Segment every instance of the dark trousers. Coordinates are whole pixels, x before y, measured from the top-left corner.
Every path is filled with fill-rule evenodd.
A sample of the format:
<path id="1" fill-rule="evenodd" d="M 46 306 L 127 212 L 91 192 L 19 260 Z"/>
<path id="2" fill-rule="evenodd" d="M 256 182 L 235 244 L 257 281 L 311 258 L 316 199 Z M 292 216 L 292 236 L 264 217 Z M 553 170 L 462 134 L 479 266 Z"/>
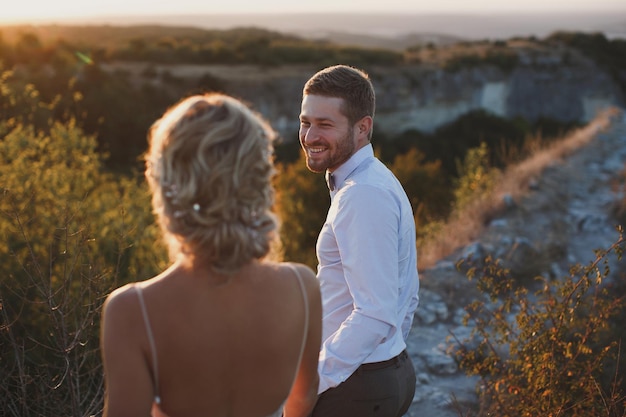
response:
<path id="1" fill-rule="evenodd" d="M 361 365 L 348 379 L 336 387 L 323 392 L 319 397 L 311 417 L 400 417 L 406 413 L 412 401 L 415 392 L 416 380 L 414 367 L 407 353 L 404 351 L 398 356 L 387 361 Z"/>

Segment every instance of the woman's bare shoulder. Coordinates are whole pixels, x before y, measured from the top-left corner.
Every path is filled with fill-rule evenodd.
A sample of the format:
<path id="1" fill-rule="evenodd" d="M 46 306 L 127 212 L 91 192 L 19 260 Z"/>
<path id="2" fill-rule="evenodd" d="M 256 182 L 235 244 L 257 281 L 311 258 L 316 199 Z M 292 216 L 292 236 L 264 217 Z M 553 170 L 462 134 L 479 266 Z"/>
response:
<path id="1" fill-rule="evenodd" d="M 104 303 L 104 313 L 107 317 L 113 314 L 123 314 L 129 310 L 131 304 L 137 304 L 136 283 L 130 283 L 116 289 L 108 295 Z"/>
<path id="2" fill-rule="evenodd" d="M 305 282 L 316 278 L 315 272 L 311 268 L 305 264 L 294 262 L 264 262 L 265 266 L 278 271 L 282 275 L 293 275 L 294 268 L 297 272 Z"/>
<path id="3" fill-rule="evenodd" d="M 281 262 L 281 267 L 292 271 L 295 269 L 303 282 L 307 292 L 310 296 L 319 294 L 319 281 L 317 280 L 315 272 L 308 265 L 300 263 L 294 262 Z"/>
<path id="4" fill-rule="evenodd" d="M 296 268 L 302 278 L 306 281 L 315 280 L 316 283 L 317 281 L 315 272 L 308 266 L 304 264 L 300 263 L 289 263 L 292 267 Z"/>
<path id="5" fill-rule="evenodd" d="M 137 304 L 137 291 L 150 291 L 150 288 L 154 288 L 158 287 L 160 282 L 165 281 L 175 270 L 175 268 L 171 267 L 162 272 L 158 275 L 145 280 L 128 283 L 112 291 L 107 297 L 105 301 L 105 308 L 110 305 L 121 306 L 129 304 Z"/>

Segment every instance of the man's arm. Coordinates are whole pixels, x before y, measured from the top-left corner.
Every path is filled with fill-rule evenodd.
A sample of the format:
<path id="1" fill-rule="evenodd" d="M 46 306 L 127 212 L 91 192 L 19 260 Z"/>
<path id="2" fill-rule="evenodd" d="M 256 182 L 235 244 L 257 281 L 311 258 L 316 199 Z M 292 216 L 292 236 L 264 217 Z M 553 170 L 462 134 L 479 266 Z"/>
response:
<path id="1" fill-rule="evenodd" d="M 399 207 L 391 193 L 376 187 L 365 185 L 357 185 L 344 190 L 341 195 L 337 195 L 338 213 L 332 224 L 340 253 L 344 274 L 353 302 L 353 311 L 335 333 L 323 343 L 320 355 L 320 393 L 344 381 L 370 356 L 380 343 L 397 331 L 396 319 L 398 299 L 398 237 Z"/>

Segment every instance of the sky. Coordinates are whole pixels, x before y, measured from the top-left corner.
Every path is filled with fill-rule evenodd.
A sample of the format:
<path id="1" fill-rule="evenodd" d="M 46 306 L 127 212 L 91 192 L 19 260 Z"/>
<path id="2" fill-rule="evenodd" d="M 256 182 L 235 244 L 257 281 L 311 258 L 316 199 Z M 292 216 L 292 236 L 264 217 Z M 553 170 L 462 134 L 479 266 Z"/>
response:
<path id="1" fill-rule="evenodd" d="M 401 13 L 492 13 L 518 11 L 529 12 L 552 12 L 619 11 L 626 17 L 626 0 L 435 0 L 324 0 L 306 1 L 284 0 L 182 0 L 163 2 L 156 2 L 152 0 L 0 0 L 0 17 L 0 23 L 33 23 L 85 17 L 128 15 L 196 14 L 249 13 L 299 13 L 314 12 L 318 13 L 333 12 L 369 13 L 374 12 Z"/>

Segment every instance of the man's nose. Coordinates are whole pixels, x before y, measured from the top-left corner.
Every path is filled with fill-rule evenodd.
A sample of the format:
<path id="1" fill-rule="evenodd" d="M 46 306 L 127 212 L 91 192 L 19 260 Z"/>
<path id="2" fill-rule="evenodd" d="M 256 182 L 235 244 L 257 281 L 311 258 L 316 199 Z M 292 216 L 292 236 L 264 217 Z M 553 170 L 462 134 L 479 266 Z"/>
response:
<path id="1" fill-rule="evenodd" d="M 318 133 L 316 129 L 312 126 L 310 126 L 305 129 L 302 130 L 301 135 L 302 138 L 304 143 L 311 143 L 316 141 L 318 137 Z"/>

